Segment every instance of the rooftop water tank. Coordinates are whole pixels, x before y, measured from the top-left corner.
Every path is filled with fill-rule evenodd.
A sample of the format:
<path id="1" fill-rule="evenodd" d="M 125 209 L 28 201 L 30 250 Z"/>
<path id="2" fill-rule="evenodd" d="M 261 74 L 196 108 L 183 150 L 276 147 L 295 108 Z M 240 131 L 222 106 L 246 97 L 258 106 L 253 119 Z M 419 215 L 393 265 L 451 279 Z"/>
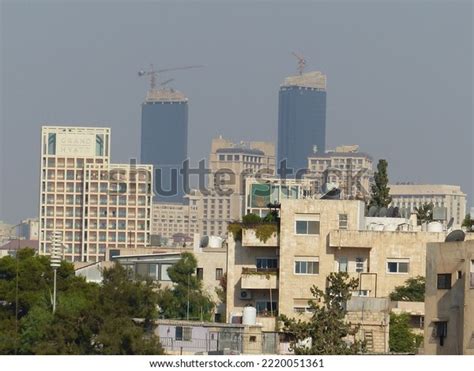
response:
<path id="1" fill-rule="evenodd" d="M 435 221 L 429 223 L 427 228 L 428 232 L 443 232 L 443 227 L 442 223 Z"/>
<path id="2" fill-rule="evenodd" d="M 242 324 L 251 326 L 256 324 L 256 308 L 251 306 L 246 306 L 248 307 L 244 307 L 243 311 Z"/>

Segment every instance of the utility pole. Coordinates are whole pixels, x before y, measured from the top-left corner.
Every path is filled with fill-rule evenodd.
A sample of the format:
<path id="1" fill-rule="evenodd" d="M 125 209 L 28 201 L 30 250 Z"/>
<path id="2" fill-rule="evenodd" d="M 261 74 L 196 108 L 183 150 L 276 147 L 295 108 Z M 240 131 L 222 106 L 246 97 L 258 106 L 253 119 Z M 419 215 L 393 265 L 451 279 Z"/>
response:
<path id="1" fill-rule="evenodd" d="M 54 315 L 56 308 L 57 284 L 57 268 L 60 267 L 61 260 L 62 238 L 62 232 L 54 231 L 51 237 L 51 266 L 53 269 L 53 276 L 54 274 L 53 281 L 53 296 L 52 311 Z"/>
<path id="2" fill-rule="evenodd" d="M 187 313 L 186 315 L 188 321 L 189 319 L 190 302 L 189 296 L 190 294 L 190 273 L 188 276 L 188 282 L 187 299 Z"/>
<path id="3" fill-rule="evenodd" d="M 16 266 L 15 292 L 15 355 L 17 354 L 18 350 L 18 317 L 19 295 L 19 261 L 18 256 L 20 249 L 21 245 L 20 236 L 20 231 L 19 226 L 21 225 L 21 221 L 20 223 L 13 227 L 16 228 L 18 225 L 18 231 L 16 234 L 17 241 L 18 245 L 17 246 L 17 250 L 15 254 Z"/>

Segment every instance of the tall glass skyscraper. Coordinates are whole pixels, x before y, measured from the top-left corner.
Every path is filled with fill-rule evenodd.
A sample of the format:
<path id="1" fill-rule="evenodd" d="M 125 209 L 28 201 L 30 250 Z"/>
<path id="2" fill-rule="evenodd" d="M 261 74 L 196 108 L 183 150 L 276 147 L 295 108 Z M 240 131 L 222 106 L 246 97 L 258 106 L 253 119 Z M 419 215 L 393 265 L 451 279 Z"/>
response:
<path id="1" fill-rule="evenodd" d="M 326 144 L 325 140 L 326 132 L 326 76 L 317 71 L 286 78 L 279 91 L 278 149 L 278 163 L 286 159 L 288 168 L 297 169 L 306 168 L 309 156 L 315 153 L 324 153 Z"/>
<path id="2" fill-rule="evenodd" d="M 148 92 L 146 100 L 142 105 L 141 134 L 141 149 L 140 160 L 142 164 L 150 164 L 154 165 L 156 198 L 162 202 L 182 202 L 184 194 L 182 180 L 179 171 L 187 157 L 188 129 L 188 99 L 180 92 L 170 89 L 153 89 Z"/>

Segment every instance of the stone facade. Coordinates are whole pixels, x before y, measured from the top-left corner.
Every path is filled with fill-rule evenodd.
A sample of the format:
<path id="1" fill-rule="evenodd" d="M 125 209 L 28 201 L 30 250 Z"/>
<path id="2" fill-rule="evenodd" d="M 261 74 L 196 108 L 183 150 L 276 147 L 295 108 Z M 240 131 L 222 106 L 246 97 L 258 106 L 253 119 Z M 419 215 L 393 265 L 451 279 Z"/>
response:
<path id="1" fill-rule="evenodd" d="M 474 355 L 474 240 L 462 242 L 432 243 L 428 245 L 427 254 L 426 281 L 425 314 L 424 346 L 425 354 L 430 355 L 438 354 L 443 355 L 459 355 L 463 354 Z"/>
<path id="2" fill-rule="evenodd" d="M 266 243 L 252 243 L 250 239 L 243 238 L 243 242 L 234 240 L 233 235 L 229 233 L 228 244 L 228 271 L 227 316 L 238 316 L 246 305 L 250 304 L 257 307 L 257 323 L 277 314 L 306 318 L 310 316 L 307 303 L 312 297 L 310 290 L 312 284 L 325 289 L 327 276 L 332 272 L 345 271 L 351 276 L 359 279 L 359 287 L 352 296 L 366 296 L 370 298 L 386 298 L 396 286 L 403 285 L 408 278 L 425 275 L 426 243 L 444 241 L 445 233 L 436 233 L 405 231 L 365 231 L 365 207 L 362 202 L 353 200 L 282 200 L 280 213 L 281 217 L 278 247 L 272 238 Z M 270 271 L 276 266 L 276 273 L 277 290 L 264 285 L 260 288 L 242 289 L 243 274 L 251 268 L 261 272 Z M 272 321 L 265 330 L 273 330 L 276 321 Z"/>

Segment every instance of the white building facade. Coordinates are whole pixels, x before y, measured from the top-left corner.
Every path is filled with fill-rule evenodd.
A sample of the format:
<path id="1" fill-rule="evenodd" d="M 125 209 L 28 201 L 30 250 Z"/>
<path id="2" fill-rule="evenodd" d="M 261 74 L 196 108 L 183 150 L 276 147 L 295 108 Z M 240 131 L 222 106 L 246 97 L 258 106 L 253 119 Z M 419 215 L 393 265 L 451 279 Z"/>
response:
<path id="1" fill-rule="evenodd" d="M 60 127 L 44 126 L 42 129 L 41 145 L 40 200 L 39 219 L 40 223 L 39 244 L 39 254 L 49 254 L 51 236 L 53 232 L 61 232 L 64 246 L 63 255 L 65 260 L 76 262 L 108 260 L 108 250 L 121 247 L 137 248 L 147 246 L 150 238 L 151 202 L 153 191 L 153 174 L 151 165 L 110 165 L 110 128 L 74 127 Z"/>

